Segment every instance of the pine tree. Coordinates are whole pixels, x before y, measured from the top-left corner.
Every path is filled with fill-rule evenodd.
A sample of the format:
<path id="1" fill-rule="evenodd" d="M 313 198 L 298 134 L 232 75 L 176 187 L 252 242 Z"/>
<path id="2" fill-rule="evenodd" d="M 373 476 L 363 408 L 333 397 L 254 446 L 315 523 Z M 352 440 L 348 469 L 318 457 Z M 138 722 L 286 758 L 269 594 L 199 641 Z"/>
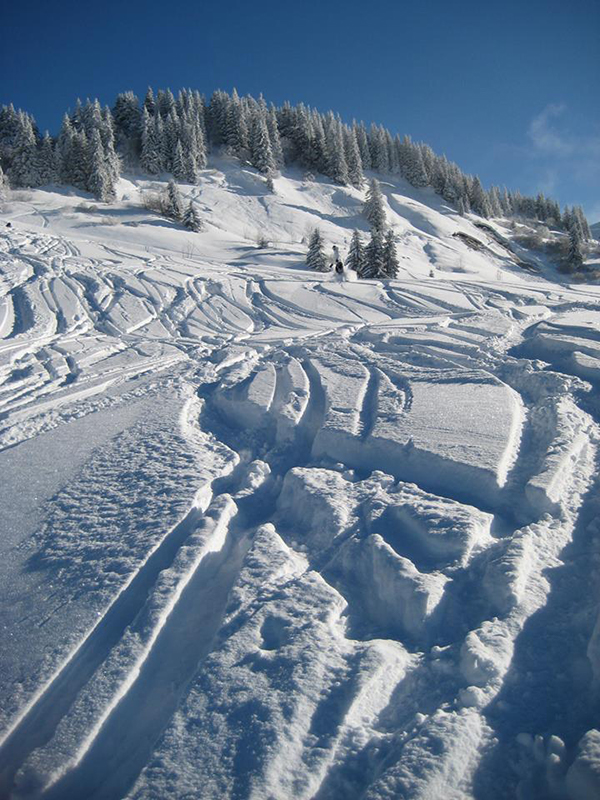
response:
<path id="1" fill-rule="evenodd" d="M 142 120 L 142 114 L 137 96 L 131 91 L 117 95 L 112 114 L 114 125 L 114 131 L 117 151 L 122 155 L 126 164 L 133 166 L 139 155 L 141 144 Z"/>
<path id="2" fill-rule="evenodd" d="M 429 185 L 429 178 L 423 158 L 422 150 L 419 146 L 409 141 L 405 151 L 402 166 L 402 175 L 416 188 L 423 188 Z"/>
<path id="3" fill-rule="evenodd" d="M 581 269 L 584 258 L 583 241 L 581 235 L 575 225 L 569 230 L 569 237 L 570 243 L 569 252 L 567 256 L 568 271 L 575 272 Z"/>
<path id="4" fill-rule="evenodd" d="M 371 239 L 365 250 L 365 265 L 362 274 L 358 276 L 370 279 L 377 279 L 386 277 L 384 266 L 384 249 L 383 236 L 380 230 L 373 228 L 371 234 Z"/>
<path id="5" fill-rule="evenodd" d="M 183 217 L 183 202 L 178 187 L 172 179 L 168 184 L 168 213 L 171 218 L 177 221 L 181 221 Z"/>
<path id="6" fill-rule="evenodd" d="M 184 158 L 185 176 L 185 180 L 189 183 L 193 184 L 197 184 L 199 179 L 198 167 L 194 155 L 190 151 Z"/>
<path id="7" fill-rule="evenodd" d="M 84 130 L 79 131 L 74 131 L 73 136 L 68 165 L 69 169 L 69 178 L 67 182 L 72 185 L 85 191 L 88 191 L 88 186 L 90 174 L 90 164 L 89 159 L 90 149 L 88 139 Z"/>
<path id="8" fill-rule="evenodd" d="M 577 221 L 579 225 L 581 231 L 582 237 L 584 241 L 589 241 L 592 237 L 590 228 L 586 217 L 581 206 L 577 206 L 573 208 L 573 215 Z"/>
<path id="9" fill-rule="evenodd" d="M 395 237 L 391 229 L 389 230 L 385 237 L 383 249 L 383 271 L 386 277 L 391 278 L 397 278 L 399 266 L 396 250 L 395 241 Z"/>
<path id="10" fill-rule="evenodd" d="M 364 182 L 363 167 L 355 130 L 353 129 L 346 129 L 344 139 L 346 155 L 346 160 L 348 168 L 348 178 L 352 186 L 361 190 Z"/>
<path id="11" fill-rule="evenodd" d="M 274 106 L 271 106 L 268 112 L 266 120 L 269 137 L 272 153 L 276 168 L 279 169 L 284 166 L 284 156 L 278 127 L 276 111 Z"/>
<path id="12" fill-rule="evenodd" d="M 156 105 L 153 91 L 151 87 L 148 87 L 144 101 L 143 107 L 152 117 L 155 113 Z"/>
<path id="13" fill-rule="evenodd" d="M 183 216 L 183 224 L 189 231 L 198 232 L 202 230 L 202 223 L 191 199 L 190 202 Z"/>
<path id="14" fill-rule="evenodd" d="M 346 262 L 346 266 L 350 269 L 356 271 L 359 276 L 362 276 L 365 265 L 365 250 L 359 231 L 355 229 L 353 232 Z"/>
<path id="15" fill-rule="evenodd" d="M 10 166 L 10 176 L 11 184 L 16 187 L 33 186 L 39 185 L 39 178 L 36 172 L 36 139 L 32 123 L 29 117 L 22 112 L 19 112 L 19 130 L 14 144 L 12 160 Z"/>
<path id="16" fill-rule="evenodd" d="M 498 186 L 492 186 L 488 193 L 488 199 L 492 218 L 493 217 L 499 217 L 503 216 L 502 200 Z M 547 216 L 545 209 L 545 202 L 542 211 L 543 216 L 540 218 L 545 221 Z"/>
<path id="17" fill-rule="evenodd" d="M 491 215 L 491 210 L 487 195 L 481 184 L 480 180 L 477 175 L 470 180 L 469 195 L 469 201 L 472 211 L 476 214 L 485 218 L 489 218 Z"/>
<path id="18" fill-rule="evenodd" d="M 41 186 L 57 182 L 59 179 L 59 168 L 54 144 L 48 132 L 46 132 L 37 152 L 37 165 L 36 169 L 38 174 L 39 182 Z"/>
<path id="19" fill-rule="evenodd" d="M 258 113 L 254 118 L 252 124 L 250 138 L 250 158 L 252 165 L 262 173 L 267 175 L 275 171 L 276 167 L 271 147 L 266 120 Z"/>
<path id="20" fill-rule="evenodd" d="M 326 136 L 327 142 L 327 171 L 329 176 L 337 183 L 345 186 L 348 182 L 348 166 L 345 158 L 342 126 L 339 120 L 331 119 Z"/>
<path id="21" fill-rule="evenodd" d="M 173 176 L 177 181 L 182 182 L 187 180 L 188 171 L 186 167 L 182 146 L 179 140 L 176 145 L 172 162 L 172 172 Z"/>
<path id="22" fill-rule="evenodd" d="M 355 132 L 361 158 L 363 169 L 371 169 L 372 165 L 367 135 L 364 123 L 357 124 L 355 121 L 353 128 Z"/>
<path id="23" fill-rule="evenodd" d="M 324 251 L 324 243 L 320 232 L 317 227 L 313 232 L 310 238 L 308 251 L 306 259 L 306 263 L 308 268 L 316 270 L 320 272 L 325 272 L 329 271 L 329 266 Z"/>
<path id="24" fill-rule="evenodd" d="M 379 183 L 374 177 L 370 182 L 363 208 L 363 212 L 373 229 L 382 230 L 385 225 L 386 220 L 385 213 L 383 206 L 383 198 Z"/>
<path id="25" fill-rule="evenodd" d="M 88 190 L 99 200 L 105 202 L 109 202 L 114 200 L 116 196 L 114 181 L 108 167 L 104 149 L 99 130 L 94 130 L 90 144 L 90 152 L 88 158 L 90 167 L 90 171 L 87 186 Z"/>
<path id="26" fill-rule="evenodd" d="M 160 117 L 152 117 L 145 106 L 143 113 L 142 120 L 142 141 L 140 163 L 143 170 L 152 175 L 159 174 L 163 170 L 160 134 Z"/>
<path id="27" fill-rule="evenodd" d="M 244 150 L 248 148 L 248 126 L 245 108 L 238 95 L 236 89 L 234 89 L 229 104 L 226 126 L 226 137 L 225 141 L 231 151 L 237 156 L 241 156 Z"/>

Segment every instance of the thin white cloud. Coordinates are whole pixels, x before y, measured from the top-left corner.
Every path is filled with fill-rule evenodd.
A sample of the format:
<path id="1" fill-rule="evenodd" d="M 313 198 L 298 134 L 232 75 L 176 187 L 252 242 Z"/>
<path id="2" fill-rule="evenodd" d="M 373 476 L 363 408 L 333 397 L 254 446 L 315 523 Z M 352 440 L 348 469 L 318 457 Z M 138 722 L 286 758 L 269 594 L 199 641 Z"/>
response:
<path id="1" fill-rule="evenodd" d="M 568 136 L 558 130 L 554 121 L 564 116 L 566 109 L 565 104 L 548 104 L 531 122 L 528 129 L 528 134 L 535 148 L 542 155 L 569 156 L 574 152 L 575 144 Z"/>

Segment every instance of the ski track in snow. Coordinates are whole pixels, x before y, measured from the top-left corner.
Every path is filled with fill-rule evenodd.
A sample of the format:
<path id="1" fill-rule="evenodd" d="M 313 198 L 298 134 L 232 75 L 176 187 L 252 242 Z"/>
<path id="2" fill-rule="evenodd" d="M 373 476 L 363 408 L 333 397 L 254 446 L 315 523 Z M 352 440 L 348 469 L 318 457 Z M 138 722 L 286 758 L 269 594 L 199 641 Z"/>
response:
<path id="1" fill-rule="evenodd" d="M 230 258 L 179 252 L 170 240 L 142 246 L 134 237 L 105 243 L 53 232 L 54 216 L 29 203 L 0 240 L 0 457 L 69 426 L 144 401 L 145 416 L 97 446 L 73 475 L 56 462 L 58 490 L 30 501 L 32 520 L 6 541 L 4 574 L 29 587 L 17 593 L 22 622 L 2 635 L 19 656 L 5 660 L 0 742 L 0 797 L 54 800 L 179 797 L 309 799 L 583 797 L 594 779 L 577 747 L 599 719 L 600 628 L 598 600 L 580 588 L 600 586 L 598 471 L 600 360 L 600 295 L 535 279 L 495 278 L 508 256 L 489 254 L 492 276 L 476 276 L 482 257 L 444 235 L 453 225 L 447 214 L 386 187 L 387 204 L 414 265 L 396 280 L 335 283 L 231 247 Z M 435 279 L 418 277 L 418 257 L 438 266 L 460 256 L 472 274 Z M 325 222 L 336 218 L 326 200 L 313 212 Z M 35 632 L 54 628 L 38 653 Z"/>

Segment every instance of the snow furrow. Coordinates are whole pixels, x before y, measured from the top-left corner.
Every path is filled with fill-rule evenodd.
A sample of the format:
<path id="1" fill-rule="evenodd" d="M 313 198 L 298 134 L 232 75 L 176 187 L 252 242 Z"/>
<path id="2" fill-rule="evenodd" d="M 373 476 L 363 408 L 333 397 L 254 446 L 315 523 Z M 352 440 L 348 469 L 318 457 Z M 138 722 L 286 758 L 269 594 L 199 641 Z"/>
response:
<path id="1" fill-rule="evenodd" d="M 181 546 L 199 524 L 201 512 L 198 508 L 193 508 L 183 520 L 167 535 L 142 566 L 82 643 L 35 698 L 0 743 L 0 760 L 4 765 L 0 774 L 0 791 L 10 792 L 13 776 L 30 752 L 49 741 L 62 717 L 67 713 L 79 693 L 121 637 L 145 603 L 148 592 L 156 582 L 161 572 L 172 564 Z"/>

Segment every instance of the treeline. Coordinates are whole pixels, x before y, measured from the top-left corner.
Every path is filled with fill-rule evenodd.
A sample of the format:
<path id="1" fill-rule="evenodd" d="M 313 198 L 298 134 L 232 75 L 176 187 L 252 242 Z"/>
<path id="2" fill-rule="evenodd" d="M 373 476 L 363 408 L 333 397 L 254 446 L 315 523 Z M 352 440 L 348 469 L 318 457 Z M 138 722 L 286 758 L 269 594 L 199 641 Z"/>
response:
<path id="1" fill-rule="evenodd" d="M 590 237 L 589 226 L 580 206 L 561 211 L 558 203 L 541 193 L 534 198 L 494 186 L 486 191 L 477 176 L 468 175 L 446 157 L 436 155 L 428 145 L 392 135 L 385 127 L 373 124 L 368 128 L 362 123 L 345 124 L 333 112 L 321 113 L 302 104 L 267 105 L 264 99 L 216 90 L 208 101 L 197 91 L 181 90 L 176 98 L 170 90 L 148 91 L 142 103 L 131 91 L 119 94 L 112 109 L 102 108 L 97 100 L 77 104 L 73 112 L 65 114 L 59 136 L 41 135 L 32 116 L 9 105 L 0 109 L 0 166 L 13 187 L 32 187 L 58 182 L 86 190 L 102 201 L 114 200 L 116 182 L 122 169 L 141 169 L 152 176 L 170 172 L 177 181 L 195 183 L 211 149 L 221 148 L 247 162 L 269 178 L 285 165 L 299 165 L 309 174 L 322 173 L 341 185 L 364 186 L 364 170 L 404 177 L 413 187 L 430 187 L 461 213 L 472 212 L 486 218 L 521 216 L 569 231 L 575 227 L 583 242 Z"/>

